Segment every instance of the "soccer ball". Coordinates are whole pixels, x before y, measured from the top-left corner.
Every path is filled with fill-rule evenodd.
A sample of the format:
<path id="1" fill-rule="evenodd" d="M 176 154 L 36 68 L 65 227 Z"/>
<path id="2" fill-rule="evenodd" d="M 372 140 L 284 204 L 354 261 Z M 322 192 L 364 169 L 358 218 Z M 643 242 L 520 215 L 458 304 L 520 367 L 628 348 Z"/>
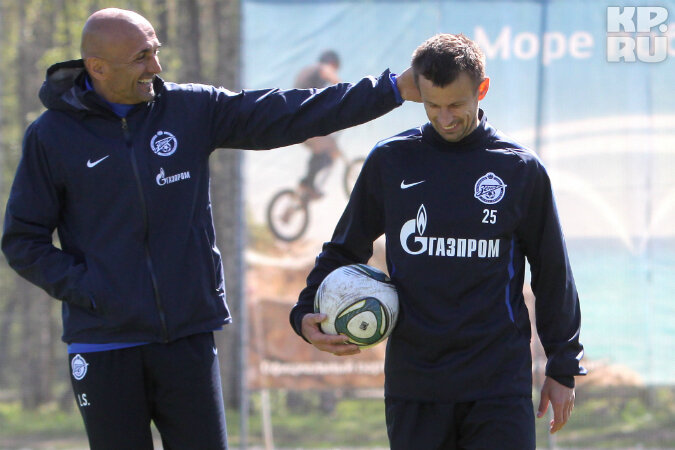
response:
<path id="1" fill-rule="evenodd" d="M 319 325 L 325 334 L 342 334 L 348 337 L 349 341 L 363 348 L 374 346 L 388 337 L 396 323 L 399 308 L 396 288 L 386 274 L 376 268 L 363 264 L 355 264 L 341 267 L 330 273 L 322 282 L 315 296 L 314 311 L 329 316 Z"/>

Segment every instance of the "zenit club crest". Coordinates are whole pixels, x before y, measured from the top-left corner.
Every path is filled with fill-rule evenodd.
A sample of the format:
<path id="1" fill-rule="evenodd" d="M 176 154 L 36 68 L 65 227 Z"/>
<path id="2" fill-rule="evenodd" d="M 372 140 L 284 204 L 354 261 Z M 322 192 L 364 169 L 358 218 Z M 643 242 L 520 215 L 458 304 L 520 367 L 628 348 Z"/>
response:
<path id="1" fill-rule="evenodd" d="M 160 156 L 169 156 L 173 154 L 177 149 L 178 142 L 175 136 L 171 133 L 167 131 L 158 131 L 152 138 L 150 144 L 152 151 L 156 154 Z"/>
<path id="2" fill-rule="evenodd" d="M 87 372 L 88 364 L 83 357 L 79 353 L 71 360 L 71 366 L 73 378 L 78 381 L 83 379 Z"/>
<path id="3" fill-rule="evenodd" d="M 483 203 L 488 204 L 494 204 L 499 202 L 505 195 L 506 184 L 498 176 L 491 172 L 489 172 L 477 180 L 474 189 L 474 196 Z"/>

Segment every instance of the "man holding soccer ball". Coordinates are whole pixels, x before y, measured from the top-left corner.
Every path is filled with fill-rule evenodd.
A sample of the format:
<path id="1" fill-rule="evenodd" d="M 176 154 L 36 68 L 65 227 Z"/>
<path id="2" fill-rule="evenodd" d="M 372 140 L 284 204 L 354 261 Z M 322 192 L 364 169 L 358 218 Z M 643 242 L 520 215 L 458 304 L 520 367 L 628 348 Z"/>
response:
<path id="1" fill-rule="evenodd" d="M 226 305 L 222 263 L 215 239 L 209 192 L 209 155 L 217 148 L 265 149 L 285 146 L 374 119 L 418 95 L 410 70 L 396 77 L 387 71 L 378 79 L 368 77 L 355 84 L 341 83 L 319 91 L 270 89 L 233 92 L 212 86 L 169 83 L 160 79 L 159 41 L 150 22 L 135 12 L 111 8 L 90 15 L 83 29 L 80 60 L 63 62 L 50 67 L 39 95 L 47 109 L 26 131 L 22 156 L 7 204 L 2 249 L 10 265 L 21 275 L 63 302 L 63 340 L 67 343 L 74 390 L 92 449 L 147 449 L 153 447 L 150 423 L 154 420 L 165 448 L 223 449 L 228 445 L 217 353 L 212 332 L 232 321 Z M 58 230 L 60 246 L 52 244 L 53 231 Z"/>
<path id="2" fill-rule="evenodd" d="M 584 349 L 579 342 L 580 320 L 579 302 L 548 176 L 537 156 L 492 127 L 478 103 L 486 96 L 490 84 L 484 69 L 484 55 L 475 43 L 463 35 L 440 34 L 424 42 L 413 54 L 412 67 L 429 122 L 378 143 L 370 154 L 330 242 L 325 245 L 289 318 L 295 331 L 318 348 L 341 356 L 359 353 L 359 346 L 347 343 L 345 336 L 324 335 L 318 326 L 327 316 L 313 313 L 314 294 L 323 279 L 338 266 L 367 262 L 372 254 L 374 240 L 385 233 L 388 271 L 399 292 L 399 320 L 388 340 L 385 365 L 385 399 L 388 434 L 392 449 L 447 449 L 464 448 L 535 449 L 529 316 L 522 293 L 526 258 L 531 267 L 531 283 L 536 299 L 537 329 L 548 359 L 537 417 L 542 417 L 551 403 L 554 415 L 549 431 L 554 434 L 566 424 L 574 404 L 574 376 L 586 374 L 580 363 Z"/>

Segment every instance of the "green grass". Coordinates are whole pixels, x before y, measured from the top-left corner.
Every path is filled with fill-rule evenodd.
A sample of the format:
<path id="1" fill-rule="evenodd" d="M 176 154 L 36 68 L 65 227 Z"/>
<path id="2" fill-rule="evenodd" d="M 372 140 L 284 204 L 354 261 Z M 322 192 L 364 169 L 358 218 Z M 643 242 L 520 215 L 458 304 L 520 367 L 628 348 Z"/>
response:
<path id="1" fill-rule="evenodd" d="M 61 449 L 65 450 L 86 449 L 88 445 L 81 417 L 75 408 L 70 411 L 62 411 L 54 404 L 46 405 L 32 411 L 23 410 L 18 401 L 0 403 L 0 449 L 48 449 L 52 450 Z"/>
<path id="2" fill-rule="evenodd" d="M 650 390 L 634 387 L 608 388 L 589 388 L 578 389 L 576 405 L 570 420 L 564 429 L 555 435 L 557 446 L 568 448 L 580 447 L 587 448 L 633 448 L 638 447 L 669 449 L 675 449 L 675 390 L 671 387 L 663 387 Z M 548 438 L 544 424 L 539 424 L 537 430 L 537 442 L 546 445 Z"/>
<path id="3" fill-rule="evenodd" d="M 555 444 L 560 448 L 643 448 L 675 449 L 675 391 L 672 387 L 647 390 L 627 387 L 619 389 L 601 388 L 586 388 L 578 392 L 575 410 L 566 427 L 555 435 Z M 270 406 L 273 437 L 276 448 L 317 448 L 358 447 L 365 448 L 388 447 L 383 400 L 356 398 L 346 395 L 336 400 L 333 408 L 322 405 L 320 393 L 311 392 L 290 394 L 284 391 L 270 391 Z M 24 411 L 17 402 L 0 403 L 0 449 L 88 448 L 80 416 L 76 408 L 69 412 L 61 411 L 54 405 L 46 406 L 34 411 Z M 251 399 L 251 410 L 248 420 L 249 431 L 247 440 L 248 446 L 260 446 L 264 445 L 261 394 L 253 393 Z M 227 416 L 231 447 L 237 448 L 239 444 L 240 422 L 239 411 L 234 408 L 227 408 Z M 548 448 L 548 417 L 536 420 L 538 448 Z"/>
<path id="4" fill-rule="evenodd" d="M 47 405 L 33 411 L 27 411 L 21 408 L 19 402 L 10 402 L 8 403 L 0 403 L 0 437 L 6 437 L 37 434 L 55 436 L 68 436 L 74 434 L 84 434 L 84 429 L 81 417 L 78 411 L 74 409 L 70 412 L 59 410 L 55 404 Z"/>
<path id="5" fill-rule="evenodd" d="M 382 400 L 344 399 L 337 404 L 334 411 L 330 414 L 320 414 L 317 409 L 311 414 L 278 410 L 273 416 L 275 442 L 285 445 L 290 445 L 303 447 L 324 448 L 339 446 L 366 447 L 388 447 L 384 417 L 384 404 Z"/>

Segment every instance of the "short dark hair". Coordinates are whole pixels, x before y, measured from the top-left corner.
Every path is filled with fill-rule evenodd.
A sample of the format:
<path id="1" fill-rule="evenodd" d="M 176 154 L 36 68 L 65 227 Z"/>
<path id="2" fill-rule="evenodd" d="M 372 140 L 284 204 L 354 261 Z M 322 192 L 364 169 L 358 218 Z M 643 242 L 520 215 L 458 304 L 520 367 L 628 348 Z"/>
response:
<path id="1" fill-rule="evenodd" d="M 321 63 L 334 65 L 339 66 L 340 62 L 338 54 L 333 50 L 324 50 L 319 57 L 319 62 Z"/>
<path id="2" fill-rule="evenodd" d="M 416 49 L 412 56 L 412 64 L 415 81 L 418 85 L 420 75 L 429 80 L 436 86 L 443 87 L 453 82 L 461 72 L 467 73 L 475 83 L 477 87 L 485 78 L 485 56 L 481 49 L 470 39 L 462 34 L 438 34 L 427 40 Z"/>

